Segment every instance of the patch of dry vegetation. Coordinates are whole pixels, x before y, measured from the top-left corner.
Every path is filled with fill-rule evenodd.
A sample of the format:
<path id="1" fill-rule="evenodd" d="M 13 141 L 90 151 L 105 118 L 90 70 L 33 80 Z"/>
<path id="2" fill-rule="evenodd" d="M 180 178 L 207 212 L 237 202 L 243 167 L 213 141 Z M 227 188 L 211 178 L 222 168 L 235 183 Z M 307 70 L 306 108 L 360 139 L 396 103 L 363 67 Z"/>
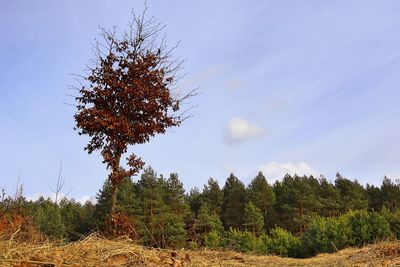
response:
<path id="1" fill-rule="evenodd" d="M 180 266 L 396 266 L 400 265 L 400 242 L 384 242 L 359 249 L 349 248 L 333 254 L 322 254 L 309 259 L 301 259 L 283 258 L 275 256 L 259 256 L 228 251 L 201 250 L 191 251 L 184 250 L 176 251 L 145 248 L 136 244 L 130 239 L 107 240 L 97 235 L 91 235 L 78 242 L 63 244 L 49 241 L 31 242 L 18 241 L 12 238 L 0 241 L 0 266 L 30 267 L 37 266 L 57 267 L 62 266 Z"/>
<path id="2" fill-rule="evenodd" d="M 126 238 L 114 240 L 109 240 L 93 234 L 80 241 L 64 244 L 49 241 L 34 243 L 9 240 L 5 240 L 0 243 L 0 266 L 19 266 L 23 267 L 28 266 L 161 266 L 169 263 L 168 261 L 168 253 L 153 249 L 148 249 L 138 245 L 134 244 L 131 240 Z"/>

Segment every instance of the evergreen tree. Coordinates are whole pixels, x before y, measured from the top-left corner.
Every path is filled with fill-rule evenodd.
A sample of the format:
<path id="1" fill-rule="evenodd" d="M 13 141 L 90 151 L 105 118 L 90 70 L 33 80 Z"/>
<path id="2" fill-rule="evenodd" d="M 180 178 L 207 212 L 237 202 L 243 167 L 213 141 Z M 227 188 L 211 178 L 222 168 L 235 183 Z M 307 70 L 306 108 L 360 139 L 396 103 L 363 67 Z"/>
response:
<path id="1" fill-rule="evenodd" d="M 186 234 L 185 226 L 182 217 L 176 214 L 172 213 L 166 215 L 165 222 L 165 226 L 163 230 L 164 236 L 163 242 L 165 242 L 162 247 L 167 247 L 175 249 L 184 247 L 187 235 Z"/>
<path id="2" fill-rule="evenodd" d="M 164 202 L 168 207 L 169 213 L 166 217 L 166 223 L 164 233 L 166 237 L 166 247 L 178 248 L 183 247 L 186 240 L 187 234 L 186 236 L 185 222 L 189 221 L 190 211 L 189 205 L 185 196 L 185 191 L 183 187 L 183 183 L 180 181 L 177 173 L 172 173 L 169 177 L 165 182 L 165 195 Z"/>
<path id="3" fill-rule="evenodd" d="M 195 248 L 200 245 L 214 248 L 222 247 L 268 254 L 275 254 L 289 256 L 311 256 L 317 253 L 331 252 L 351 246 L 358 246 L 400 236 L 399 181 L 393 181 L 385 177 L 380 187 L 367 184 L 366 189 L 357 182 L 338 176 L 334 185 L 322 176 L 317 179 L 312 176 L 294 176 L 286 175 L 283 180 L 274 183 L 273 188 L 276 199 L 273 209 L 267 209 L 269 218 L 275 214 L 278 220 L 272 221 L 266 231 L 262 233 L 263 223 L 263 212 L 250 199 L 260 200 L 259 205 L 266 208 L 265 189 L 269 186 L 261 173 L 252 181 L 246 190 L 243 184 L 232 174 L 228 177 L 222 192 L 215 179 L 210 179 L 201 194 L 196 188 L 186 195 L 178 175 L 174 173 L 166 179 L 149 167 L 144 172 L 136 184 L 129 178 L 124 179 L 124 185 L 118 193 L 117 219 L 115 234 L 138 234 L 145 245 L 178 249 L 187 246 Z M 82 205 L 74 200 L 63 199 L 57 204 L 49 199 L 40 198 L 36 201 L 27 201 L 21 194 L 14 198 L 3 196 L 0 200 L 0 235 L 10 235 L 19 229 L 22 237 L 29 236 L 31 228 L 25 227 L 28 218 L 32 218 L 33 226 L 42 233 L 53 238 L 75 240 L 83 234 L 87 234 L 98 225 L 105 222 L 111 197 L 111 186 L 106 182 L 97 196 L 98 202 L 95 206 L 90 201 Z M 222 216 L 219 212 L 218 203 L 222 193 Z M 137 232 L 123 232 L 125 226 Z M 342 214 L 340 213 L 349 209 L 354 209 Z"/>
<path id="4" fill-rule="evenodd" d="M 293 232 L 304 232 L 306 224 L 309 218 L 319 212 L 321 208 L 321 202 L 317 190 L 318 180 L 311 176 L 309 177 L 304 176 L 300 177 L 296 175 L 292 177 L 288 173 L 282 181 L 277 181 L 274 185 L 274 190 L 276 197 L 276 201 L 275 210 L 279 217 L 279 225 Z"/>
<path id="5" fill-rule="evenodd" d="M 199 212 L 196 222 L 196 231 L 200 234 L 209 233 L 207 232 L 214 231 L 221 232 L 223 231 L 223 227 L 221 221 L 219 217 L 215 212 L 211 210 L 207 204 L 203 204 L 200 209 Z"/>
<path id="6" fill-rule="evenodd" d="M 246 204 L 244 210 L 244 220 L 243 225 L 246 230 L 251 231 L 255 234 L 260 233 L 264 225 L 264 219 L 260 209 L 258 209 L 251 201 L 247 203 Z"/>
<path id="7" fill-rule="evenodd" d="M 188 196 L 187 197 L 190 207 L 190 208 L 193 213 L 196 218 L 202 204 L 202 197 L 200 192 L 198 188 L 196 187 L 195 187 L 191 189 Z"/>
<path id="8" fill-rule="evenodd" d="M 200 209 L 202 205 L 201 194 L 198 188 L 194 186 L 190 191 L 188 195 L 186 195 L 186 200 L 189 205 L 191 213 L 189 215 L 186 219 L 186 227 L 188 234 L 188 239 L 190 240 L 190 244 L 198 244 L 198 240 L 199 238 L 197 233 L 196 224 L 197 217 L 199 213 Z"/>
<path id="9" fill-rule="evenodd" d="M 180 181 L 177 173 L 172 173 L 166 182 L 166 187 L 165 202 L 169 207 L 172 213 L 181 217 L 182 218 L 188 216 L 189 210 L 189 206 L 185 198 L 185 191 L 183 187 L 183 183 Z"/>
<path id="10" fill-rule="evenodd" d="M 80 227 L 82 223 L 81 213 L 82 207 L 80 203 L 73 200 L 69 200 L 65 198 L 64 198 L 60 201 L 59 206 L 61 213 L 63 224 L 65 225 L 65 229 L 67 236 L 69 240 L 76 240 L 80 238 L 80 231 Z"/>
<path id="11" fill-rule="evenodd" d="M 228 177 L 223 190 L 224 196 L 223 200 L 222 213 L 222 220 L 225 227 L 227 229 L 231 227 L 234 228 L 241 228 L 243 220 L 244 209 L 245 193 L 245 187 L 243 183 L 236 177 L 232 174 Z"/>
<path id="12" fill-rule="evenodd" d="M 339 192 L 332 183 L 327 180 L 324 176 L 321 176 L 319 180 L 319 185 L 317 189 L 318 194 L 320 202 L 321 202 L 321 208 L 318 213 L 319 215 L 327 217 L 338 216 L 340 213 L 340 196 Z"/>
<path id="13" fill-rule="evenodd" d="M 379 211 L 381 210 L 383 205 L 382 200 L 382 193 L 379 187 L 377 187 L 373 185 L 367 184 L 366 188 L 366 192 L 368 196 L 369 210 L 375 211 Z"/>
<path id="14" fill-rule="evenodd" d="M 163 200 L 165 198 L 166 190 L 165 192 L 166 186 L 165 181 L 162 177 L 158 179 L 156 172 L 151 167 L 147 167 L 143 172 L 139 181 L 137 182 L 138 194 L 140 200 L 140 204 L 142 212 L 142 219 L 143 225 L 141 232 L 142 239 L 147 245 L 161 247 L 164 245 L 164 233 L 163 233 L 166 221 L 166 215 L 168 214 L 168 210 Z"/>
<path id="15" fill-rule="evenodd" d="M 267 222 L 267 213 L 271 211 L 272 208 L 276 201 L 275 194 L 272 188 L 268 183 L 265 177 L 262 172 L 259 172 L 257 176 L 252 180 L 247 189 L 247 194 L 248 198 L 262 213 L 265 222 Z"/>
<path id="16" fill-rule="evenodd" d="M 340 194 L 340 200 L 341 212 L 344 213 L 350 210 L 360 210 L 368 208 L 368 199 L 367 194 L 364 188 L 359 184 L 357 180 L 352 181 L 343 177 L 338 173 L 337 173 L 335 182 L 335 186 L 338 190 Z"/>
<path id="17" fill-rule="evenodd" d="M 215 213 L 216 214 L 221 214 L 222 205 L 223 201 L 223 191 L 221 190 L 217 180 L 212 179 L 214 178 L 209 178 L 209 179 L 206 186 L 205 184 L 204 187 L 202 194 L 202 202 L 206 204 L 207 204 L 211 211 Z"/>
<path id="18" fill-rule="evenodd" d="M 82 234 L 87 234 L 94 230 L 95 228 L 94 214 L 95 206 L 92 202 L 88 201 L 86 201 L 86 202 L 81 208 L 80 217 L 81 215 L 81 222 L 78 228 L 78 232 Z"/>
<path id="19" fill-rule="evenodd" d="M 397 179 L 394 183 L 392 180 L 385 176 L 382 183 L 380 190 L 381 191 L 382 205 L 389 209 L 389 210 L 393 211 L 399 208 L 400 206 L 400 183 Z"/>
<path id="20" fill-rule="evenodd" d="M 67 235 L 61 212 L 57 204 L 56 204 L 49 199 L 45 200 L 42 196 L 35 202 L 36 209 L 34 215 L 34 222 L 36 226 L 43 234 L 57 238 L 65 238 Z"/>
<path id="21" fill-rule="evenodd" d="M 126 214 L 130 216 L 136 221 L 138 220 L 138 215 L 141 214 L 137 196 L 135 193 L 135 185 L 130 177 L 126 177 L 122 182 L 117 194 L 117 205 L 115 209 L 116 213 L 122 213 Z M 94 219 L 97 226 L 102 231 L 106 229 L 106 222 L 109 215 L 111 205 L 112 191 L 112 186 L 110 181 L 106 180 L 103 185 L 102 189 L 98 193 L 96 197 L 97 201 L 94 211 Z"/>

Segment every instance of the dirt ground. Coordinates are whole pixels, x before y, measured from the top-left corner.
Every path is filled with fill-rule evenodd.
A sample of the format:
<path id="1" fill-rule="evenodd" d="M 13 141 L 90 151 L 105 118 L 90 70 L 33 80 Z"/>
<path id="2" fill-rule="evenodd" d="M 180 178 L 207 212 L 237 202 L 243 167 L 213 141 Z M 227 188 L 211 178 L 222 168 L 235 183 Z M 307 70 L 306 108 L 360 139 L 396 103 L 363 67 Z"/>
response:
<path id="1" fill-rule="evenodd" d="M 24 242 L 17 242 L 13 240 L 0 241 L 0 266 L 30 267 L 37 266 L 55 267 L 62 266 L 172 266 L 176 267 L 187 266 L 400 266 L 400 242 L 384 242 L 359 249 L 349 248 L 333 254 L 321 254 L 309 259 L 301 259 L 283 258 L 275 256 L 258 256 L 228 251 L 200 250 L 193 251 L 189 250 L 183 250 L 175 251 L 169 250 L 149 249 L 136 245 L 128 239 L 123 239 L 111 241 L 95 236 L 90 236 L 80 241 L 64 245 L 48 242 L 43 242 L 35 244 Z"/>

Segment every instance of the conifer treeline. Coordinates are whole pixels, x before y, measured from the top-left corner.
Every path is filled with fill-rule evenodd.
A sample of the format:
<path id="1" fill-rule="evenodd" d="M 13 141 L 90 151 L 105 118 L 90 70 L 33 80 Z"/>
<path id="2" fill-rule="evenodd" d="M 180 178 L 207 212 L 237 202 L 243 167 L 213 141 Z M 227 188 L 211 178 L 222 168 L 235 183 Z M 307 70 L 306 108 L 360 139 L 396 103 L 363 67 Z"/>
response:
<path id="1" fill-rule="evenodd" d="M 187 247 L 195 248 L 200 246 L 217 247 L 226 247 L 243 251 L 301 257 L 310 256 L 320 252 L 330 252 L 349 246 L 357 246 L 384 239 L 400 238 L 400 183 L 385 177 L 380 187 L 369 185 L 363 186 L 356 180 L 347 179 L 338 174 L 333 184 L 324 177 L 302 176 L 287 176 L 271 185 L 261 172 L 246 186 L 232 173 L 221 188 L 215 179 L 210 178 L 202 190 L 195 188 L 186 193 L 177 173 L 173 173 L 167 178 L 157 174 L 150 166 L 143 173 L 137 182 L 125 178 L 118 195 L 117 218 L 121 220 L 118 234 L 127 234 L 142 244 L 149 246 L 174 248 Z M 32 218 L 34 225 L 43 233 L 59 238 L 73 240 L 92 231 L 105 231 L 108 213 L 111 202 L 111 185 L 107 181 L 97 195 L 97 204 L 88 202 L 83 205 L 73 200 L 63 199 L 57 204 L 48 199 L 41 198 L 36 201 L 28 201 L 22 197 L 18 199 L 6 198 L 1 201 L 2 217 L 7 216 L 7 212 L 17 205 L 21 213 Z"/>

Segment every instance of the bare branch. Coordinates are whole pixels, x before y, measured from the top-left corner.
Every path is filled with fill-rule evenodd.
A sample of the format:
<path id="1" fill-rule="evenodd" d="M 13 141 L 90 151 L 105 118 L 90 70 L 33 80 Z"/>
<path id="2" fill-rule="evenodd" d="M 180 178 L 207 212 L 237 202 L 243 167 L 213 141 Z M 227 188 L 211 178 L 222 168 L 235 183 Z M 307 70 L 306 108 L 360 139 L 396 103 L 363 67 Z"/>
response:
<path id="1" fill-rule="evenodd" d="M 63 188 L 65 183 L 65 179 L 62 175 L 63 164 L 62 163 L 62 159 L 60 159 L 60 164 L 58 177 L 57 178 L 56 188 L 54 191 L 50 186 L 50 188 L 55 194 L 55 204 L 58 204 L 59 198 L 61 194 L 61 192 Z"/>

